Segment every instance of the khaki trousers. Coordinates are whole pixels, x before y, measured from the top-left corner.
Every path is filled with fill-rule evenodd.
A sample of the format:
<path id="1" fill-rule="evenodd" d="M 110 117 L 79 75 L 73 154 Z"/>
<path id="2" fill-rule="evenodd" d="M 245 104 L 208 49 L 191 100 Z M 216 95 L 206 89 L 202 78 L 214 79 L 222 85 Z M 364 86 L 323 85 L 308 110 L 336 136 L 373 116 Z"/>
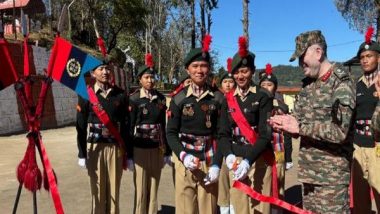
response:
<path id="1" fill-rule="evenodd" d="M 221 207 L 229 207 L 230 205 L 230 187 L 231 189 L 230 183 L 229 170 L 226 165 L 224 160 L 223 158 L 223 163 L 220 171 L 219 180 L 218 184 L 219 182 L 218 189 L 219 187 L 218 193 L 218 197 L 217 204 Z"/>
<path id="2" fill-rule="evenodd" d="M 106 143 L 87 143 L 87 167 L 90 180 L 92 199 L 92 214 L 119 214 L 119 192 L 122 173 L 123 152 L 116 144 Z"/>
<path id="3" fill-rule="evenodd" d="M 186 169 L 182 162 L 175 157 L 175 198 L 176 214 L 213 214 L 217 212 L 217 203 L 218 183 L 214 183 L 206 186 L 203 180 L 205 177 L 208 169 L 204 161 L 201 161 L 200 168 L 193 171 Z"/>
<path id="4" fill-rule="evenodd" d="M 276 163 L 277 175 L 277 183 L 278 187 L 279 199 L 284 200 L 285 188 L 285 163 L 283 162 L 278 162 Z M 276 214 L 283 213 L 283 209 L 276 206 L 272 206 L 272 214 Z"/>
<path id="5" fill-rule="evenodd" d="M 375 200 L 376 205 L 378 211 L 380 208 L 380 194 L 379 196 L 380 188 L 380 157 L 377 157 L 376 154 L 375 147 L 371 148 L 360 147 L 354 144 L 355 151 L 354 149 L 353 158 L 352 173 L 353 191 L 354 213 L 371 213 L 371 206 L 370 189 L 372 188 Z"/>
<path id="6" fill-rule="evenodd" d="M 163 166 L 163 157 L 160 153 L 159 148 L 146 149 L 138 148 L 134 148 L 134 162 L 135 170 L 134 174 L 135 196 L 135 214 L 156 214 L 158 211 L 157 195 L 160 179 L 161 174 L 161 170 Z"/>
<path id="7" fill-rule="evenodd" d="M 256 191 L 264 195 L 271 195 L 272 167 L 267 165 L 261 156 L 252 166 L 248 173 L 248 177 L 244 180 L 240 181 L 251 187 Z M 270 204 L 268 203 L 260 202 L 253 199 L 244 193 L 239 190 L 235 188 L 230 188 L 230 201 L 233 206 L 235 213 L 240 214 L 270 214 Z M 233 173 L 234 172 L 230 171 L 230 175 L 231 187 L 233 184 Z"/>

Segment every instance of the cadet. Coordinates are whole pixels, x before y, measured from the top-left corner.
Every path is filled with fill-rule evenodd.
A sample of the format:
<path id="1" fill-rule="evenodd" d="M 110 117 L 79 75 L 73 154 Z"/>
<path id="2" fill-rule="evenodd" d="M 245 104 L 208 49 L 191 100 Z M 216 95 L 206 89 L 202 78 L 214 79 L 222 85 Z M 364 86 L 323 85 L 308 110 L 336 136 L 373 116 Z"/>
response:
<path id="1" fill-rule="evenodd" d="M 216 161 L 215 154 L 215 143 L 218 124 L 218 117 L 220 110 L 220 104 L 224 98 L 222 94 L 218 91 L 211 91 L 206 83 L 207 78 L 210 71 L 210 62 L 209 45 L 210 37 L 206 36 L 203 44 L 203 48 L 196 48 L 191 50 L 187 55 L 184 62 L 186 70 L 192 80 L 191 84 L 187 86 L 172 98 L 168 112 L 167 137 L 168 142 L 171 148 L 177 157 L 174 162 L 175 168 L 175 201 L 176 213 L 216 213 L 217 209 L 216 203 L 218 186 L 217 181 L 222 158 Z"/>
<path id="2" fill-rule="evenodd" d="M 299 168 L 298 178 L 303 186 L 303 204 L 305 209 L 319 213 L 349 213 L 348 185 L 350 180 L 350 161 L 352 153 L 352 137 L 349 133 L 353 110 L 355 103 L 355 93 L 354 84 L 350 74 L 334 64 L 330 63 L 327 58 L 327 45 L 321 31 L 316 30 L 302 33 L 296 37 L 296 50 L 289 61 L 299 60 L 299 64 L 306 76 L 303 80 L 303 86 L 295 105 L 293 115 L 276 115 L 270 119 L 270 123 L 275 129 L 288 132 L 295 137 L 300 135 Z"/>
<path id="3" fill-rule="evenodd" d="M 229 194 L 231 187 L 231 183 L 229 177 L 229 171 L 225 163 L 226 162 L 223 162 L 220 173 L 219 182 L 218 203 L 217 203 L 220 208 L 220 213 L 223 214 L 234 214 L 234 211 L 232 206 L 230 202 L 230 194 Z M 220 76 L 219 83 L 221 92 L 225 94 L 234 89 L 235 87 L 235 82 L 232 76 L 231 72 L 231 68 L 232 58 L 228 58 L 227 61 L 227 70 L 226 72 L 222 72 Z"/>
<path id="4" fill-rule="evenodd" d="M 272 108 L 272 100 L 268 91 L 259 87 L 252 83 L 252 77 L 255 71 L 255 55 L 248 50 L 246 37 L 239 37 L 239 51 L 233 57 L 231 72 L 236 84 L 236 89 L 229 92 L 226 96 L 227 103 L 222 106 L 222 111 L 221 118 L 227 118 L 227 121 L 221 124 L 225 124 L 220 131 L 220 139 L 219 147 L 223 147 L 228 143 L 231 148 L 230 155 L 225 149 L 221 149 L 226 157 L 226 164 L 229 169 L 234 169 L 235 171 L 230 173 L 230 178 L 231 182 L 238 180 L 247 185 L 252 187 L 256 191 L 262 194 L 270 196 L 271 190 L 271 175 L 272 168 L 264 160 L 264 151 L 269 151 L 270 158 L 273 158 L 273 151 L 270 143 L 271 139 L 271 128 L 267 126 L 267 119 L 269 119 Z M 235 213 L 270 213 L 270 205 L 267 203 L 260 203 L 239 190 L 232 188 L 230 191 L 230 201 L 234 209 Z M 240 162 L 235 170 L 234 164 Z M 259 136 L 255 139 L 256 133 L 257 131 Z"/>
<path id="5" fill-rule="evenodd" d="M 276 168 L 277 173 L 276 177 L 277 181 L 277 186 L 280 199 L 284 200 L 285 186 L 285 167 L 284 148 L 285 136 L 283 132 L 273 131 L 272 134 L 272 146 L 275 154 Z M 260 80 L 259 85 L 263 88 L 267 89 L 274 97 L 273 102 L 273 108 L 272 115 L 283 114 L 289 113 L 289 109 L 287 105 L 280 99 L 279 99 L 274 96 L 276 93 L 278 85 L 278 81 L 276 77 L 272 72 L 272 66 L 267 63 L 265 72 L 260 72 L 259 78 Z M 276 207 L 272 207 L 272 213 L 282 213 L 282 209 Z M 279 93 L 277 97 L 282 97 Z"/>
<path id="6" fill-rule="evenodd" d="M 83 167 L 87 167 L 90 178 L 92 201 L 92 213 L 96 214 L 111 213 L 119 213 L 119 191 L 122 174 L 123 164 L 123 158 L 125 158 L 125 148 L 127 148 L 127 153 L 131 153 L 131 148 L 130 144 L 126 144 L 128 137 L 128 100 L 122 90 L 116 87 L 111 86 L 110 81 L 110 69 L 106 63 L 92 70 L 91 75 L 95 80 L 95 84 L 88 89 L 90 100 L 94 98 L 95 101 L 87 101 L 79 97 L 79 102 L 77 108 L 77 121 L 76 125 L 79 154 L 78 153 L 79 160 L 78 164 Z M 105 117 L 107 117 L 113 123 L 106 123 Z M 88 138 L 87 136 L 87 128 L 89 128 Z"/>
<path id="7" fill-rule="evenodd" d="M 357 53 L 357 56 L 360 60 L 361 67 L 363 71 L 363 75 L 356 84 L 356 104 L 354 120 L 354 147 L 352 171 L 353 202 L 353 213 L 371 213 L 372 208 L 371 204 L 370 189 L 372 188 L 377 208 L 380 209 L 380 197 L 379 193 L 380 189 L 380 166 L 377 161 L 380 160 L 380 149 L 377 153 L 376 147 L 380 148 L 380 145 L 375 142 L 374 134 L 371 130 L 371 119 L 375 110 L 379 98 L 376 96 L 375 79 L 378 75 L 378 68 L 380 60 L 380 47 L 378 43 L 371 40 L 372 32 L 371 34 L 371 27 L 367 33 L 366 41 L 361 44 Z"/>
<path id="8" fill-rule="evenodd" d="M 146 65 L 141 66 L 138 70 L 137 76 L 142 87 L 130 96 L 130 104 L 129 108 L 131 121 L 131 133 L 133 136 L 133 158 L 135 169 L 134 177 L 135 189 L 135 214 L 156 214 L 158 210 L 157 193 L 161 174 L 161 170 L 170 160 L 170 149 L 166 149 L 167 145 L 165 130 L 166 120 L 166 98 L 154 88 L 154 77 L 155 73 L 151 54 L 146 54 Z"/>

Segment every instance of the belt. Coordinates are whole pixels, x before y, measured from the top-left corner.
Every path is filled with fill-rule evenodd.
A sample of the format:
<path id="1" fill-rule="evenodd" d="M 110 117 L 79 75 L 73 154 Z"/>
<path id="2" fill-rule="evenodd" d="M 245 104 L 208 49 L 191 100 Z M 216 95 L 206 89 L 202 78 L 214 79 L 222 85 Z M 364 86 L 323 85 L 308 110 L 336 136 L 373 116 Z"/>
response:
<path id="1" fill-rule="evenodd" d="M 190 134 L 182 133 L 179 134 L 180 140 L 181 142 L 184 147 L 186 152 L 190 152 L 201 160 L 205 160 L 207 166 L 211 165 L 212 160 L 211 162 L 213 155 L 214 157 L 214 141 L 213 136 L 210 135 L 206 136 L 198 136 Z"/>
<path id="2" fill-rule="evenodd" d="M 135 134 L 134 136 L 138 138 L 149 139 L 158 142 L 161 140 L 161 124 L 142 124 L 140 125 L 136 125 Z"/>
<path id="3" fill-rule="evenodd" d="M 371 124 L 371 120 L 356 120 L 355 123 L 355 132 L 358 134 L 366 136 L 372 136 L 371 127 L 370 128 Z"/>
<path id="4" fill-rule="evenodd" d="M 180 140 L 183 145 L 186 149 L 197 151 L 204 151 L 210 147 L 212 146 L 212 142 L 213 138 L 212 136 L 198 136 L 190 134 L 180 133 Z"/>
<path id="5" fill-rule="evenodd" d="M 246 145 L 250 144 L 248 140 L 246 140 L 246 138 L 242 135 L 241 134 L 240 128 L 237 126 L 233 128 L 232 129 L 232 134 L 233 142 L 231 143 L 241 145 Z M 256 126 L 252 126 L 251 128 L 256 131 L 257 131 L 257 127 Z"/>
<path id="6" fill-rule="evenodd" d="M 89 137 L 98 139 L 99 138 L 103 138 L 105 139 L 110 138 L 114 139 L 114 137 L 109 130 L 104 124 L 100 123 L 88 123 L 89 129 Z M 119 125 L 118 126 L 119 128 Z"/>

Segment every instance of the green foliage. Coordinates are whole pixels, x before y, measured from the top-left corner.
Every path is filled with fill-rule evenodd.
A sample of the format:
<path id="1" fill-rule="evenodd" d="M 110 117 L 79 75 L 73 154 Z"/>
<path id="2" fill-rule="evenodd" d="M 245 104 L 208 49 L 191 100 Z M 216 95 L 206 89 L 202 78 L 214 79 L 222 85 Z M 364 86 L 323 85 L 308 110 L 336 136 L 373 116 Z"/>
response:
<path id="1" fill-rule="evenodd" d="M 375 23 L 378 16 L 378 9 L 377 5 L 379 4 L 379 0 L 333 0 L 338 10 L 342 15 L 348 22 L 351 28 L 363 33 L 367 28 L 369 26 Z"/>
<path id="2" fill-rule="evenodd" d="M 302 84 L 302 79 L 305 77 L 301 69 L 297 66 L 297 67 L 289 65 L 279 65 L 273 67 L 273 74 L 276 75 L 276 76 L 278 80 L 278 84 L 282 86 L 290 86 L 294 87 L 301 86 Z M 259 72 L 265 70 L 265 68 L 261 69 L 257 69 L 255 73 L 255 82 L 259 82 L 258 77 Z"/>

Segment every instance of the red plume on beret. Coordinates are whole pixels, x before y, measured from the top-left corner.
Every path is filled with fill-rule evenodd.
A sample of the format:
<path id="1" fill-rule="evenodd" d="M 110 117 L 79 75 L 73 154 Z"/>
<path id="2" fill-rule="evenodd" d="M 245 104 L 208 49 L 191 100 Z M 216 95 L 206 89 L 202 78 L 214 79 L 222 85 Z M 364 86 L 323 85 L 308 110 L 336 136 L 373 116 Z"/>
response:
<path id="1" fill-rule="evenodd" d="M 374 31 L 374 29 L 371 25 L 370 27 L 368 27 L 365 37 L 365 40 L 366 44 L 370 44 L 371 43 L 371 39 Z"/>
<path id="2" fill-rule="evenodd" d="M 232 67 L 232 58 L 228 58 L 227 61 L 227 69 L 228 73 L 231 73 Z"/>
<path id="3" fill-rule="evenodd" d="M 145 65 L 150 68 L 153 68 L 154 66 L 154 64 L 152 54 L 148 53 L 145 55 Z"/>
<path id="4" fill-rule="evenodd" d="M 210 46 L 212 39 L 212 37 L 208 34 L 206 34 L 203 39 L 202 44 L 202 52 L 209 52 Z"/>
<path id="5" fill-rule="evenodd" d="M 272 75 L 272 68 L 271 64 L 267 63 L 269 64 L 266 64 L 266 68 L 265 71 L 267 75 L 268 76 Z"/>
<path id="6" fill-rule="evenodd" d="M 248 54 L 248 49 L 247 38 L 243 36 L 241 36 L 238 41 L 239 45 L 239 52 L 238 50 L 239 55 L 241 58 L 245 58 Z"/>
<path id="7" fill-rule="evenodd" d="M 104 40 L 103 41 L 102 37 L 100 37 L 97 39 L 97 43 L 103 56 L 104 57 L 105 57 L 107 52 Z"/>

